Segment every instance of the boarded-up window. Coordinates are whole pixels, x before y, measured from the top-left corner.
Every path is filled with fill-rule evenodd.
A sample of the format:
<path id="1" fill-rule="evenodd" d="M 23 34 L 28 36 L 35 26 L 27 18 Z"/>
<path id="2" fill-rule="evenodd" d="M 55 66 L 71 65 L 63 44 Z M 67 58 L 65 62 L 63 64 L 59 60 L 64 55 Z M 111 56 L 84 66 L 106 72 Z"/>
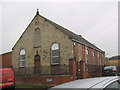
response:
<path id="1" fill-rule="evenodd" d="M 39 47 L 40 45 L 40 29 L 38 27 L 36 30 L 35 28 L 34 35 L 34 47 Z"/>
<path id="2" fill-rule="evenodd" d="M 51 48 L 51 64 L 54 65 L 59 64 L 60 63 L 59 50 L 59 45 L 56 43 L 54 43 Z"/>
<path id="3" fill-rule="evenodd" d="M 20 51 L 20 56 L 19 67 L 25 67 L 25 50 L 23 49 L 21 50 Z"/>

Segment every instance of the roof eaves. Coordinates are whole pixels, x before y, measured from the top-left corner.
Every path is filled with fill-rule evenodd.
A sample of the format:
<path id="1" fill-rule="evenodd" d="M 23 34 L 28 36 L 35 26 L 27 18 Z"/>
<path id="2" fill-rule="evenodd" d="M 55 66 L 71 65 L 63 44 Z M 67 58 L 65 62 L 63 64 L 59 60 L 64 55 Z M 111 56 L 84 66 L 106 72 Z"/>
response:
<path id="1" fill-rule="evenodd" d="M 1 54 L 0 55 L 4 55 L 7 54 L 12 53 L 12 51 L 8 51 L 10 52 L 6 52 Z"/>

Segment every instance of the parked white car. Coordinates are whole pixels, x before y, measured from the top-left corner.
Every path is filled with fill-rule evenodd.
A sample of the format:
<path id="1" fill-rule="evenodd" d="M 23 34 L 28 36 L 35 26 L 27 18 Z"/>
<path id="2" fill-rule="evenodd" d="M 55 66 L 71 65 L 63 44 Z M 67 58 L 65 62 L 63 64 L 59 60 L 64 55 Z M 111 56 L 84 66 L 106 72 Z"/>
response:
<path id="1" fill-rule="evenodd" d="M 105 76 L 113 76 L 118 75 L 118 71 L 116 66 L 108 66 L 104 67 L 102 75 Z"/>
<path id="2" fill-rule="evenodd" d="M 59 85 L 52 88 L 49 90 L 67 90 L 65 89 L 70 90 L 77 90 L 75 89 L 80 90 L 97 90 L 95 89 L 100 90 L 120 90 L 120 77 L 118 76 L 113 76 L 109 77 L 99 77 L 95 78 L 81 79 L 73 81 Z"/>

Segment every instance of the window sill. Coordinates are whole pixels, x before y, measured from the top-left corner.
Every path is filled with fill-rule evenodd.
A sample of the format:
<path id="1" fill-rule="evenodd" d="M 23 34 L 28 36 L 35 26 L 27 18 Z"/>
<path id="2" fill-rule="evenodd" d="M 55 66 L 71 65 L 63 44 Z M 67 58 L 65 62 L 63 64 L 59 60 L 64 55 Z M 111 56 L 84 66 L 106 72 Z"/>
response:
<path id="1" fill-rule="evenodd" d="M 51 64 L 51 66 L 59 66 L 61 64 Z"/>
<path id="2" fill-rule="evenodd" d="M 26 67 L 19 67 L 19 69 L 24 68 Z"/>
<path id="3" fill-rule="evenodd" d="M 40 48 L 42 46 L 33 46 L 33 48 Z"/>

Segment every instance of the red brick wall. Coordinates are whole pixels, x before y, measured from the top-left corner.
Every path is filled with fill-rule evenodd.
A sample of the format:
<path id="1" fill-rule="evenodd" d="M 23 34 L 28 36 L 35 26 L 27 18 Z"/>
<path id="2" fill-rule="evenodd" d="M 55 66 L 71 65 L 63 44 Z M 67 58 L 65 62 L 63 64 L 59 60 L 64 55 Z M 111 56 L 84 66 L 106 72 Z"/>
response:
<path id="1" fill-rule="evenodd" d="M 85 46 L 81 44 L 82 50 L 81 51 L 82 55 L 81 53 L 82 57 L 83 58 L 81 59 L 86 61 L 86 57 L 85 50 Z"/>
<path id="2" fill-rule="evenodd" d="M 93 64 L 93 55 L 92 55 L 93 49 L 95 53 L 95 65 L 100 65 L 98 64 L 98 56 L 97 55 L 98 53 L 99 52 L 101 59 L 101 62 L 102 64 L 101 65 L 104 65 L 105 64 L 105 56 L 103 52 L 100 52 L 89 47 L 87 47 L 89 51 L 89 64 L 91 64 L 92 65 Z M 81 47 L 81 56 L 82 56 L 82 60 L 84 60 L 85 61 L 82 65 L 80 64 L 79 67 L 81 67 L 82 70 L 83 68 L 82 68 L 84 66 L 85 67 L 84 63 L 86 64 L 86 51 L 85 51 L 85 48 L 86 48 L 85 45 L 82 44 L 80 44 Z M 89 73 L 86 71 L 86 68 L 84 68 L 85 71 L 81 70 L 81 72 L 84 72 L 85 75 L 80 75 L 85 78 L 85 77 L 95 77 L 95 76 L 101 76 L 101 72 L 100 73 Z M 78 45 L 79 45 L 79 43 L 76 42 L 74 42 L 75 43 L 75 47 L 73 47 L 73 55 L 74 55 L 74 57 L 76 57 L 76 61 L 78 61 L 79 60 L 79 56 L 78 56 Z M 103 54 L 103 57 L 102 57 L 102 54 Z M 81 65 L 81 66 L 80 66 Z M 82 66 L 82 67 L 81 66 Z"/>
<path id="3" fill-rule="evenodd" d="M 75 43 L 75 46 L 73 46 L 73 54 L 74 56 L 72 57 L 75 57 L 77 62 L 78 62 L 78 43 L 77 42 L 73 42 Z"/>
<path id="4" fill-rule="evenodd" d="M 87 76 L 85 64 L 86 62 L 85 61 L 81 61 L 80 64 L 80 75 L 81 77 L 80 78 L 84 79 L 82 78 L 87 78 Z"/>
<path id="5" fill-rule="evenodd" d="M 92 50 L 91 48 L 88 48 L 89 52 L 89 64 L 93 64 L 93 61 Z"/>
<path id="6" fill-rule="evenodd" d="M 97 66 L 98 64 L 98 60 L 97 51 L 95 51 L 95 62 Z"/>
<path id="7" fill-rule="evenodd" d="M 78 54 L 78 43 L 76 43 L 76 61 L 78 62 L 79 59 Z"/>
<path id="8" fill-rule="evenodd" d="M 102 65 L 105 65 L 105 55 L 106 54 L 102 53 Z"/>
<path id="9" fill-rule="evenodd" d="M 53 84 L 57 85 L 67 82 L 75 80 L 73 78 L 73 76 L 50 76 L 52 77 L 47 76 L 35 77 L 23 77 L 25 76 L 21 77 L 23 76 L 19 77 L 21 76 L 16 76 L 15 81 L 18 82 L 30 83 L 34 83 L 47 84 Z M 51 82 L 47 82 L 47 79 L 52 79 L 52 81 Z"/>
<path id="10" fill-rule="evenodd" d="M 0 55 L 1 60 L 2 64 L 2 67 L 11 67 L 12 63 L 12 52 L 10 52 Z"/>
<path id="11" fill-rule="evenodd" d="M 73 58 L 72 60 L 69 60 L 69 69 L 70 67 L 69 71 L 72 76 L 73 74 L 73 79 L 76 80 L 76 62 Z"/>
<path id="12" fill-rule="evenodd" d="M 102 73 L 100 72 L 96 73 L 88 73 L 87 78 L 98 77 L 102 76 Z"/>

